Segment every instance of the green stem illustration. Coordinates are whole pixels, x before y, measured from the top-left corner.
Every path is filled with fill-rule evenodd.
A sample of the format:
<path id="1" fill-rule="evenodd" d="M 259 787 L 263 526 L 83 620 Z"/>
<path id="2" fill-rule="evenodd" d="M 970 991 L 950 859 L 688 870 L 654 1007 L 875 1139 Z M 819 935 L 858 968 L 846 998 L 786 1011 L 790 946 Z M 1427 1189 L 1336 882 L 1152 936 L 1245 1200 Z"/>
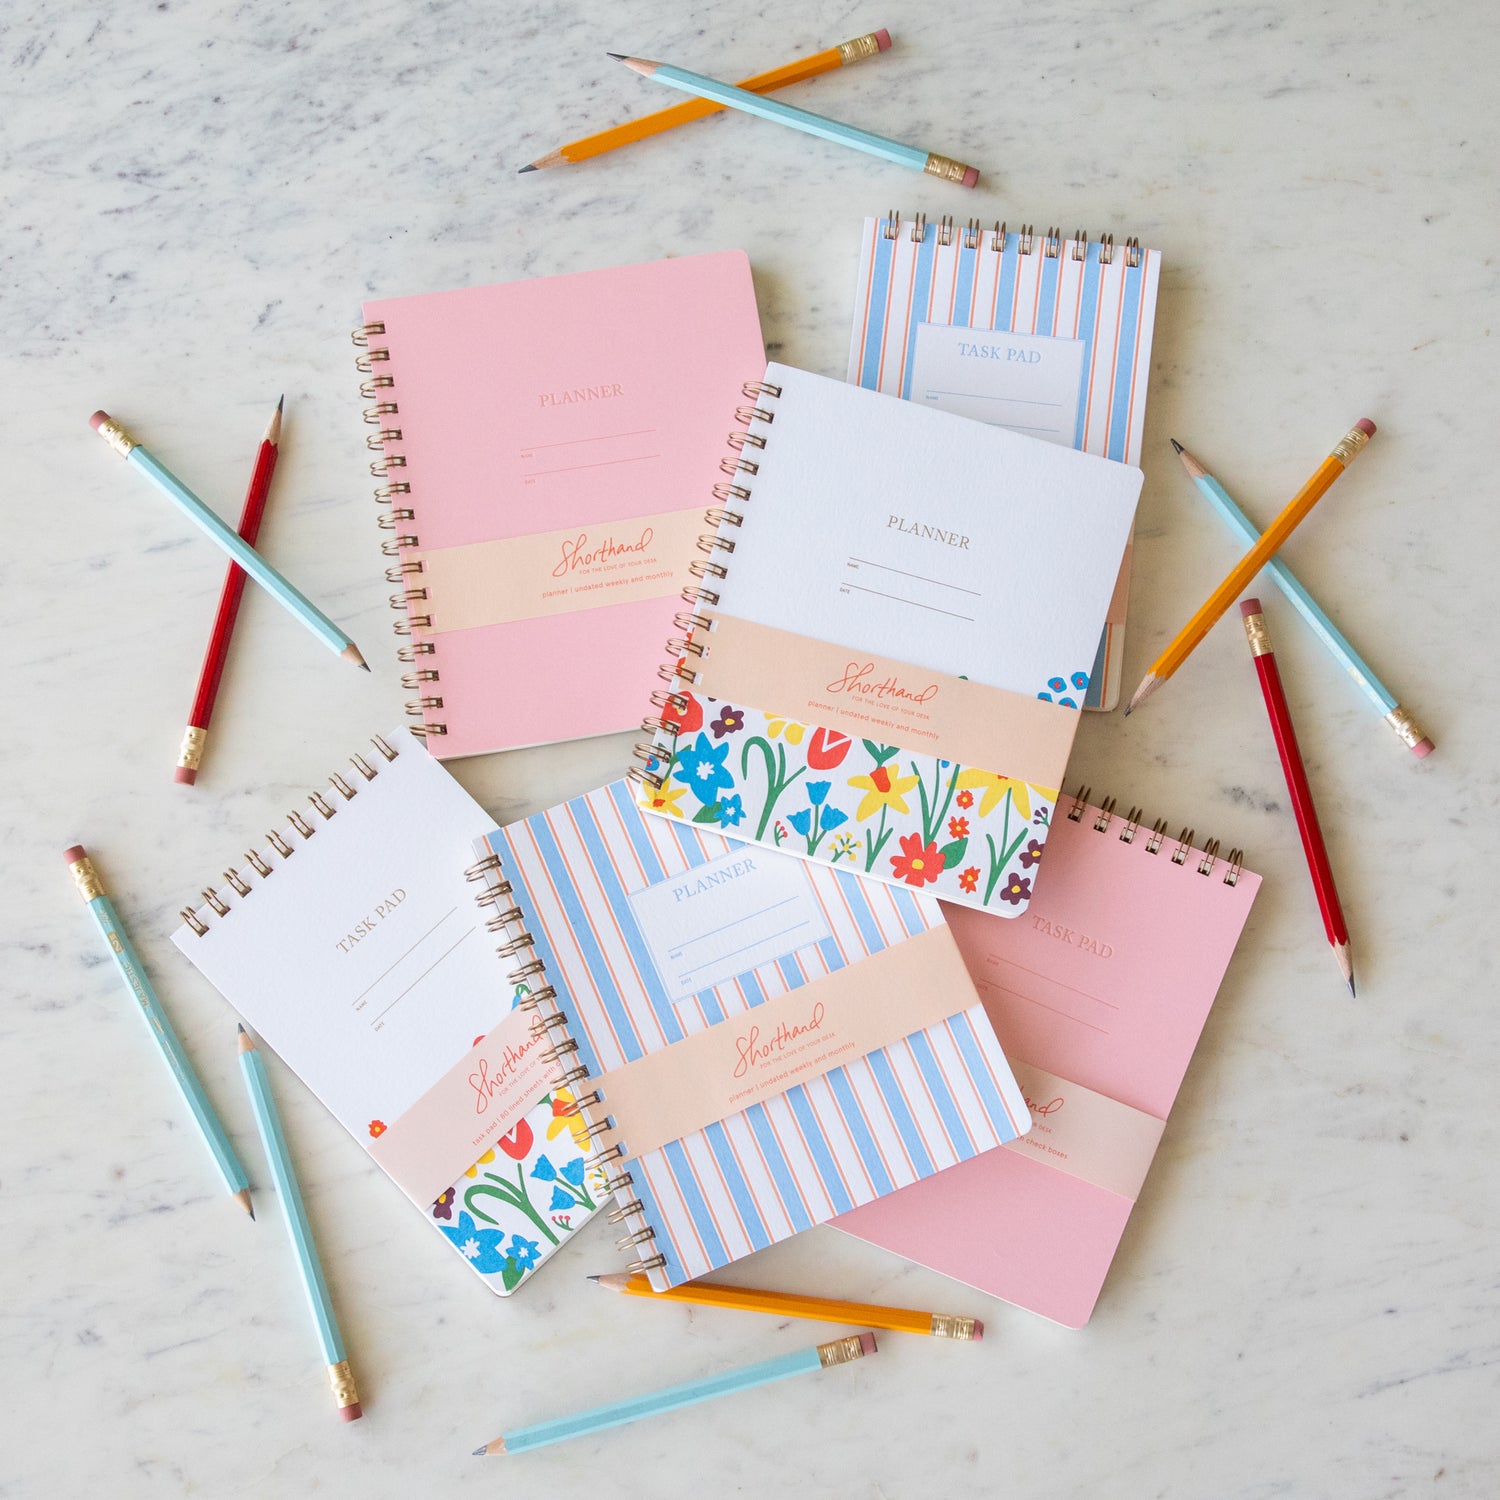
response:
<path id="1" fill-rule="evenodd" d="M 756 840 L 762 839 L 779 800 L 786 790 L 805 773 L 806 767 L 800 767 L 790 776 L 786 776 L 786 759 L 785 746 L 778 744 L 773 757 L 771 744 L 762 736 L 753 736 L 745 742 L 742 749 L 741 764 L 742 776 L 748 779 L 748 767 L 751 748 L 759 748 L 764 758 L 766 767 L 767 791 L 755 836 Z"/>
<path id="2" fill-rule="evenodd" d="M 490 1184 L 477 1183 L 465 1191 L 465 1208 L 489 1224 L 496 1224 L 496 1220 L 475 1205 L 472 1200 L 477 1196 L 488 1195 L 496 1197 L 524 1213 L 538 1229 L 555 1245 L 561 1241 L 531 1203 L 524 1184 L 524 1164 L 518 1167 L 517 1181 L 513 1186 L 509 1180 L 494 1173 L 483 1174 Z"/>

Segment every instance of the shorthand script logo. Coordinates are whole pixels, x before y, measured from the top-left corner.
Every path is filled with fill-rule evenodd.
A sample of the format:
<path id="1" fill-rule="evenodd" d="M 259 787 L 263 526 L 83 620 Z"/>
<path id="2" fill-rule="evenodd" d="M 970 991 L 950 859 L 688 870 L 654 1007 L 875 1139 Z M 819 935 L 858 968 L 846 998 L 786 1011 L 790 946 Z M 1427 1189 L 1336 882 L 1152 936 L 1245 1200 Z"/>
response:
<path id="1" fill-rule="evenodd" d="M 940 690 L 938 684 L 931 683 L 916 689 L 903 684 L 893 672 L 877 679 L 875 663 L 849 662 L 840 678 L 827 684 L 828 693 L 848 693 L 860 698 L 872 698 L 877 701 L 900 700 L 918 704 L 926 704 L 936 697 Z"/>
<path id="2" fill-rule="evenodd" d="M 473 1091 L 475 1112 L 481 1115 L 487 1112 L 496 1095 L 509 1087 L 519 1073 L 528 1055 L 542 1038 L 539 1034 L 529 1034 L 519 1047 L 506 1043 L 495 1061 L 481 1054 L 468 1076 L 468 1083 Z"/>
<path id="3" fill-rule="evenodd" d="M 618 541 L 611 535 L 591 546 L 589 533 L 580 533 L 575 537 L 566 538 L 562 541 L 560 559 L 552 571 L 552 578 L 564 578 L 580 568 L 587 568 L 619 558 L 639 557 L 646 553 L 654 536 L 653 528 L 646 526 L 635 540 Z"/>
<path id="4" fill-rule="evenodd" d="M 815 1002 L 808 1022 L 791 1026 L 779 1020 L 773 1032 L 763 1037 L 758 1025 L 752 1025 L 747 1033 L 736 1037 L 735 1042 L 737 1060 L 732 1076 L 737 1079 L 745 1077 L 751 1070 L 779 1058 L 792 1041 L 820 1030 L 824 1020 L 824 1007 L 822 1002 Z"/>

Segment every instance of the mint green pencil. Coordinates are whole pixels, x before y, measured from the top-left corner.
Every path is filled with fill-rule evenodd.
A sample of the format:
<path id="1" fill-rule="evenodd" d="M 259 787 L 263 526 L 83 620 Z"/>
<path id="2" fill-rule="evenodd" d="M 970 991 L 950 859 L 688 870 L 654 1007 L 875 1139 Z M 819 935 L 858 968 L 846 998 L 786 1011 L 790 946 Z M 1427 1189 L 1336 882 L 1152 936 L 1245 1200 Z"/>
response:
<path id="1" fill-rule="evenodd" d="M 606 54 L 643 76 L 651 77 L 690 94 L 788 126 L 801 131 L 970 188 L 978 184 L 979 170 L 944 156 L 922 150 L 706 76 L 663 63 L 610 52 Z"/>
<path id="2" fill-rule="evenodd" d="M 353 1421 L 362 1416 L 362 1410 L 326 1282 L 262 1058 L 242 1023 L 238 1029 L 238 1045 L 241 1067 L 272 1177 L 282 1204 L 288 1230 L 319 1337 L 340 1420 Z"/>
<path id="3" fill-rule="evenodd" d="M 247 1175 L 231 1144 L 129 938 L 124 929 L 83 846 L 77 844 L 65 851 L 65 861 L 109 948 L 125 984 L 139 1004 L 154 1037 L 234 1199 L 254 1218 Z"/>
<path id="4" fill-rule="evenodd" d="M 1418 758 L 1425 758 L 1434 748 L 1433 741 L 1367 664 L 1310 593 L 1279 558 L 1273 557 L 1267 562 L 1265 570 L 1346 673 L 1361 688 L 1390 727 Z M 1253 546 L 1260 532 L 1205 466 L 1174 438 L 1169 440 L 1195 485 L 1246 545 Z"/>
<path id="5" fill-rule="evenodd" d="M 515 1429 L 472 1451 L 476 1457 L 515 1454 L 624 1424 L 790 1377 L 848 1363 L 878 1351 L 874 1333 L 867 1332 L 848 1336 L 788 1354 L 606 1405 L 567 1417 Z"/>
<path id="6" fill-rule="evenodd" d="M 91 415 L 90 426 L 131 466 L 138 469 L 251 577 L 333 651 L 368 672 L 369 668 L 356 645 L 338 626 L 270 564 L 118 422 L 101 410 Z"/>

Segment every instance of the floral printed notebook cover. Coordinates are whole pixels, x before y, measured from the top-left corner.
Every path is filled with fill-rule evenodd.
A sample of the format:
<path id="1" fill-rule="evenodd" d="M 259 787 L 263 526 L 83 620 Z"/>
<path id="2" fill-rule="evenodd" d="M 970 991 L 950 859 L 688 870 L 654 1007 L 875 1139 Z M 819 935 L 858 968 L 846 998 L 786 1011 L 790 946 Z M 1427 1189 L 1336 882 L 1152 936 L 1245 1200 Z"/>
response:
<path id="1" fill-rule="evenodd" d="M 640 803 L 647 810 L 999 915 L 1018 916 L 1030 899 L 1142 480 L 1132 467 L 772 363 L 761 381 L 746 383 L 716 508 L 708 512 L 687 613 L 656 695 Z"/>
<path id="2" fill-rule="evenodd" d="M 509 986 L 483 933 L 477 885 L 465 879 L 466 855 L 493 820 L 411 734 L 376 736 L 294 814 L 281 822 L 185 911 L 172 940 L 405 1192 L 493 1292 L 508 1295 L 587 1222 L 601 1203 L 600 1175 L 587 1169 L 588 1141 L 570 1092 L 552 1087 L 530 1034 L 525 985 Z"/>

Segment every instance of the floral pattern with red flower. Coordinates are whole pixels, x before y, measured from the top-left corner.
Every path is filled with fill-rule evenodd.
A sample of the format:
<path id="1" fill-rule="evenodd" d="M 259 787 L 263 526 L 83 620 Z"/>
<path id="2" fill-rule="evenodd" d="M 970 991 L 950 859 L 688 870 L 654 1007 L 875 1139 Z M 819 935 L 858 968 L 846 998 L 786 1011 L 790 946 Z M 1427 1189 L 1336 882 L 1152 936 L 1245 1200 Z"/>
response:
<path id="1" fill-rule="evenodd" d="M 369 1121 L 368 1130 L 369 1135 L 373 1138 L 377 1138 L 386 1132 L 387 1127 L 383 1121 L 378 1119 Z"/>
<path id="2" fill-rule="evenodd" d="M 980 870 L 973 865 L 960 872 L 958 879 L 960 889 L 966 893 L 972 893 L 976 891 Z"/>
<path id="3" fill-rule="evenodd" d="M 526 1118 L 522 1118 L 511 1132 L 497 1141 L 498 1148 L 514 1160 L 523 1160 L 531 1150 L 534 1137 L 534 1133 L 530 1124 Z"/>
<path id="4" fill-rule="evenodd" d="M 837 731 L 820 726 L 814 730 L 808 745 L 807 758 L 809 768 L 817 771 L 833 769 L 843 762 L 854 742 L 850 737 Z"/>
<path id="5" fill-rule="evenodd" d="M 969 821 L 963 817 L 951 817 L 948 822 L 948 829 L 949 837 L 953 839 L 962 839 L 967 838 L 969 831 Z"/>
<path id="6" fill-rule="evenodd" d="M 924 844 L 920 834 L 913 833 L 899 838 L 902 854 L 890 856 L 893 877 L 918 888 L 936 881 L 944 868 L 944 856 L 935 842 Z"/>
<path id="7" fill-rule="evenodd" d="M 955 800 L 958 807 L 966 810 L 972 807 L 975 799 L 972 791 L 968 790 L 960 790 L 957 794 Z"/>

